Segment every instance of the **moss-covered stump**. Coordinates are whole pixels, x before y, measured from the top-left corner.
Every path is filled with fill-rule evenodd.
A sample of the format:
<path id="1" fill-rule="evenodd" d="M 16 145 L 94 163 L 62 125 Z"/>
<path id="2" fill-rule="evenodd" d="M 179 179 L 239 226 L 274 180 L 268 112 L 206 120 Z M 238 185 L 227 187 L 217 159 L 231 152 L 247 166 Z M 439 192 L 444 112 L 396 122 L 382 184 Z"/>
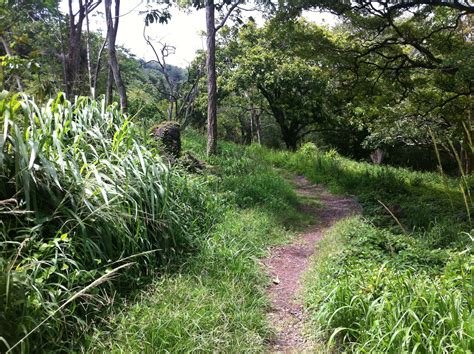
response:
<path id="1" fill-rule="evenodd" d="M 172 121 L 166 121 L 159 124 L 151 129 L 151 134 L 159 143 L 163 149 L 166 154 L 176 159 L 180 157 L 181 153 L 181 148 L 180 127 L 179 123 Z"/>

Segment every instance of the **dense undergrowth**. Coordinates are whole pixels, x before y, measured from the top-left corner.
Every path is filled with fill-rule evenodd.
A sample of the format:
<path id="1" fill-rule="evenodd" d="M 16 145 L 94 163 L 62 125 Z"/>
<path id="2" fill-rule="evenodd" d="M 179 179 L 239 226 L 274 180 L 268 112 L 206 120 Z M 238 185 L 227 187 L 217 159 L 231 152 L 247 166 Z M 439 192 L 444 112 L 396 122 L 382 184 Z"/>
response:
<path id="1" fill-rule="evenodd" d="M 168 263 L 175 255 L 195 247 L 195 236 L 203 233 L 214 223 L 219 205 L 213 195 L 196 179 L 169 169 L 151 143 L 147 144 L 131 120 L 121 114 L 115 106 L 106 108 L 103 102 L 93 102 L 81 97 L 71 104 L 61 96 L 40 107 L 24 95 L 10 96 L 4 93 L 0 101 L 2 131 L 0 141 L 0 275 L 0 324 L 1 352 L 19 343 L 15 349 L 25 352 L 73 348 L 76 341 L 72 339 L 86 329 L 89 317 L 105 309 L 114 293 L 138 284 L 156 266 Z"/>
<path id="2" fill-rule="evenodd" d="M 306 176 L 314 182 L 326 184 L 335 192 L 353 195 L 364 206 L 364 216 L 341 222 L 325 239 L 306 279 L 305 303 L 310 317 L 309 333 L 317 340 L 329 341 L 329 346 L 359 352 L 468 352 L 474 348 L 473 283 L 472 227 L 469 215 L 472 211 L 472 182 L 468 178 L 448 179 L 434 173 L 420 173 L 401 169 L 355 162 L 341 157 L 333 152 L 322 152 L 311 145 L 306 145 L 296 153 L 260 151 L 260 153 L 278 166 Z"/>
<path id="3" fill-rule="evenodd" d="M 191 351 L 263 351 L 265 341 L 271 334 L 265 315 L 268 303 L 263 289 L 266 280 L 258 263 L 269 245 L 284 242 L 291 233 L 288 227 L 302 224 L 304 216 L 297 211 L 298 201 L 290 184 L 281 177 L 284 170 L 305 175 L 312 181 L 325 184 L 335 192 L 354 195 L 364 208 L 364 216 L 343 221 L 327 236 L 307 278 L 305 301 L 310 319 L 308 329 L 314 339 L 327 341 L 332 348 L 366 352 L 465 352 L 473 349 L 473 268 L 472 241 L 472 178 L 450 179 L 434 173 L 423 173 L 350 161 L 333 152 L 321 152 L 311 144 L 294 153 L 220 143 L 218 157 L 204 158 L 205 140 L 193 131 L 186 133 L 183 146 L 208 164 L 202 173 L 190 173 L 178 164 L 171 168 L 160 157 L 159 148 L 133 120 L 120 114 L 117 108 L 81 98 L 70 104 L 61 96 L 40 107 L 26 96 L 1 94 L 0 101 L 1 124 L 0 155 L 0 352 L 18 344 L 13 351 L 152 351 L 184 352 Z"/>
<path id="4" fill-rule="evenodd" d="M 112 107 L 81 97 L 71 104 L 61 96 L 40 107 L 26 96 L 2 94 L 0 105 L 1 121 L 0 160 L 0 257 L 0 335 L 2 352 L 9 349 L 25 352 L 85 350 L 134 350 L 144 348 L 172 351 L 220 348 L 261 348 L 268 333 L 265 315 L 264 281 L 256 258 L 264 253 L 267 245 L 282 241 L 288 235 L 285 226 L 300 221 L 296 210 L 297 200 L 289 184 L 264 161 L 258 161 L 242 147 L 222 143 L 220 155 L 208 161 L 209 167 L 203 174 L 191 174 L 176 166 L 171 168 L 161 159 L 157 144 L 149 139 L 141 127 Z M 187 148 L 204 156 L 204 139 L 191 133 L 186 140 Z M 128 303 L 134 303 L 130 312 Z"/>
<path id="5" fill-rule="evenodd" d="M 226 352 L 264 351 L 265 340 L 270 337 L 271 331 L 266 320 L 267 299 L 263 288 L 267 281 L 258 263 L 258 258 L 264 256 L 269 245 L 284 242 L 289 236 L 288 226 L 302 225 L 303 221 L 296 208 L 298 202 L 290 184 L 283 179 L 269 164 L 244 147 L 229 143 L 220 143 L 218 156 L 207 159 L 208 169 L 201 177 L 208 179 L 208 187 L 221 198 L 219 222 L 204 237 L 200 238 L 195 252 L 182 262 L 169 266 L 162 275 L 135 297 L 123 303 L 106 321 L 107 325 L 97 328 L 88 346 L 102 351 L 129 352 L 134 350 L 179 352 L 200 351 L 210 352 L 216 350 Z M 184 147 L 204 160 L 205 144 L 203 137 L 189 131 L 184 140 Z"/>

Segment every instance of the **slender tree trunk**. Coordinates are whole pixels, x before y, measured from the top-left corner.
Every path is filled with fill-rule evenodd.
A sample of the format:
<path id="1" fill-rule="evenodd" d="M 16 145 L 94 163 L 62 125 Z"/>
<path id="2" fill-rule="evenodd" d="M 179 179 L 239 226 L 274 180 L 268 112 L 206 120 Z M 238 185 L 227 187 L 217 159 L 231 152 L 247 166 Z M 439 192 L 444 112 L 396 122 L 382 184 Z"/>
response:
<path id="1" fill-rule="evenodd" d="M 113 83 L 114 79 L 113 78 L 113 74 L 112 70 L 110 66 L 108 66 L 108 71 L 106 88 L 105 99 L 106 106 L 110 105 L 112 103 L 113 97 Z"/>
<path id="2" fill-rule="evenodd" d="M 90 35 L 89 14 L 88 6 L 87 8 L 86 6 L 85 20 L 86 18 L 86 36 L 87 34 L 86 43 L 87 67 L 88 73 L 90 96 L 95 99 L 95 94 L 94 90 L 92 72 L 91 56 Z"/>
<path id="3" fill-rule="evenodd" d="M 207 129 L 208 140 L 207 143 L 207 152 L 208 156 L 217 154 L 217 87 L 215 61 L 215 37 L 216 33 L 215 24 L 215 9 L 214 0 L 206 0 L 206 19 L 207 41 L 207 56 L 206 63 L 208 78 L 208 106 Z"/>
<path id="4" fill-rule="evenodd" d="M 253 131 L 254 125 L 254 111 L 253 106 L 251 111 L 250 118 L 250 123 L 249 121 L 250 129 L 250 143 L 251 145 L 253 141 L 254 129 Z"/>
<path id="5" fill-rule="evenodd" d="M 97 95 L 97 86 L 100 70 L 102 58 L 102 54 L 104 49 L 107 42 L 107 39 L 105 39 L 98 53 L 97 57 L 97 61 L 93 78 L 92 90 L 93 94 L 93 99 L 96 99 Z"/>
<path id="6" fill-rule="evenodd" d="M 176 99 L 174 103 L 175 111 L 175 120 L 178 121 L 178 114 L 179 110 L 178 105 L 178 99 Z"/>
<path id="7" fill-rule="evenodd" d="M 111 67 L 114 79 L 120 99 L 120 103 L 122 111 L 126 112 L 128 103 L 127 98 L 125 86 L 121 76 L 115 45 L 119 21 L 120 5 L 120 0 L 115 0 L 115 13 L 114 15 L 115 19 L 112 18 L 112 14 L 111 10 L 112 0 L 104 0 L 107 26 L 108 53 L 109 57 L 109 66 Z"/>
<path id="8" fill-rule="evenodd" d="M 4 36 L 0 35 L 0 40 L 2 43 L 4 47 L 6 53 L 8 57 L 12 57 L 13 55 L 13 54 L 10 47 L 8 42 L 5 38 Z M 24 91 L 23 86 L 21 82 L 20 78 L 15 72 L 13 75 L 14 77 L 19 91 Z"/>
<path id="9" fill-rule="evenodd" d="M 470 103 L 467 108 L 467 122 L 463 122 L 462 126 L 464 135 L 464 141 L 461 147 L 461 156 L 464 172 L 467 175 L 471 174 L 474 169 L 474 134 L 473 125 L 473 108 Z"/>
<path id="10" fill-rule="evenodd" d="M 174 108 L 173 101 L 170 99 L 169 99 L 167 111 L 167 120 L 170 121 L 172 120 L 173 116 L 173 106 Z"/>
<path id="11" fill-rule="evenodd" d="M 59 40 L 61 45 L 61 49 L 62 53 L 61 52 L 61 57 L 63 80 L 63 89 L 66 93 L 67 71 L 66 73 L 67 67 L 67 56 L 66 52 L 65 41 L 61 25 L 61 22 L 58 18 L 59 36 Z"/>
<path id="12" fill-rule="evenodd" d="M 260 112 L 255 114 L 255 124 L 256 130 L 257 142 L 260 146 L 262 144 L 261 127 L 260 117 L 261 113 Z"/>

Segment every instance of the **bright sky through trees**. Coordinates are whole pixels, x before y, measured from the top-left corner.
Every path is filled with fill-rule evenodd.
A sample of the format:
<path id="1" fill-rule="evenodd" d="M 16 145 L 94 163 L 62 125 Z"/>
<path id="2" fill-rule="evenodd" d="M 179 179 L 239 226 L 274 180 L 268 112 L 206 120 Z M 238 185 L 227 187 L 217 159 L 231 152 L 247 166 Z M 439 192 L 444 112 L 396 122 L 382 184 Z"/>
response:
<path id="1" fill-rule="evenodd" d="M 186 67 L 193 59 L 197 50 L 205 49 L 205 39 L 201 35 L 205 30 L 205 21 L 204 12 L 191 9 L 190 11 L 180 10 L 175 7 L 171 9 L 172 17 L 168 24 L 153 24 L 147 28 L 147 34 L 154 39 L 176 47 L 176 53 L 169 58 L 170 63 L 182 67 Z M 155 4 L 148 5 L 145 0 L 127 0 L 122 3 L 121 10 L 122 15 L 118 32 L 117 44 L 122 45 L 138 57 L 150 60 L 155 58 L 153 52 L 146 44 L 143 38 L 144 16 L 141 12 L 146 11 L 147 7 Z M 337 19 L 333 15 L 306 11 L 305 14 L 306 18 L 319 24 L 333 25 Z M 99 29 L 105 32 L 105 24 L 103 6 L 100 6 L 91 16 L 90 22 L 92 31 Z M 245 12 L 244 15 L 251 16 L 256 19 L 258 23 L 263 23 L 263 18 L 259 12 L 255 11 Z M 61 5 L 63 12 L 67 13 L 67 1 L 62 0 Z"/>

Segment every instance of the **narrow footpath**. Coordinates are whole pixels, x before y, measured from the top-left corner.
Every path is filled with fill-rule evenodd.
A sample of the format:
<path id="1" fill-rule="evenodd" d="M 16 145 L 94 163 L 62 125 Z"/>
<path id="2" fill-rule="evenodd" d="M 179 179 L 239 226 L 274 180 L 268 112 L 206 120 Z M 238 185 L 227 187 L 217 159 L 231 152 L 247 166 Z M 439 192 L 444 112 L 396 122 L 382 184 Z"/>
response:
<path id="1" fill-rule="evenodd" d="M 271 302 L 271 309 L 269 315 L 269 319 L 276 331 L 276 335 L 269 344 L 268 352 L 296 352 L 311 351 L 311 346 L 306 342 L 303 331 L 304 320 L 303 301 L 299 295 L 302 285 L 302 276 L 307 269 L 309 259 L 313 254 L 318 243 L 323 237 L 325 232 L 341 219 L 362 212 L 358 202 L 350 198 L 332 195 L 323 186 L 311 184 L 304 176 L 294 176 L 295 192 L 309 202 L 302 207 L 309 218 L 313 215 L 317 223 L 309 227 L 306 231 L 295 237 L 291 244 L 275 247 L 270 250 L 270 256 L 262 261 L 274 282 L 268 291 Z"/>

